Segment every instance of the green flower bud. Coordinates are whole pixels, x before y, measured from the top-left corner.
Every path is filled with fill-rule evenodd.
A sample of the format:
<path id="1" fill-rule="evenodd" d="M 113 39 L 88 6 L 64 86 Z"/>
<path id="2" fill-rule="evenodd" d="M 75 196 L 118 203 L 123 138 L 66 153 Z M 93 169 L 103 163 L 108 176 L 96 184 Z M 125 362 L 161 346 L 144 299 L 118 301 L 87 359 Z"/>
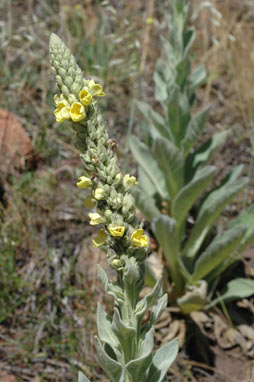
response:
<path id="1" fill-rule="evenodd" d="M 53 67 L 56 74 L 56 81 L 61 93 L 62 93 L 67 97 L 72 94 L 77 97 L 78 97 L 80 91 L 83 86 L 83 78 L 81 70 L 76 63 L 75 59 L 72 55 L 69 50 L 61 40 L 59 37 L 54 34 L 51 34 L 49 48 L 50 46 L 50 55 L 52 67 Z"/>

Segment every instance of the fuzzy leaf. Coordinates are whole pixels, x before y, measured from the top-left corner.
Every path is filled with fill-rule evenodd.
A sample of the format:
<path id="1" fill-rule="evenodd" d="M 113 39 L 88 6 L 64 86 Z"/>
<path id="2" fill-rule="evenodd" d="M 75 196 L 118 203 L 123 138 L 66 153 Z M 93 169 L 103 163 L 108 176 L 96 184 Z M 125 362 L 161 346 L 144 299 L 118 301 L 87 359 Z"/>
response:
<path id="1" fill-rule="evenodd" d="M 138 166 L 138 177 L 139 187 L 137 188 L 142 188 L 140 189 L 145 190 L 145 194 L 151 197 L 155 197 L 154 196 L 157 192 L 157 191 L 154 185 L 151 181 L 149 177 L 146 172 L 145 172 L 141 166 Z M 136 187 L 132 190 L 134 191 L 137 189 Z"/>
<path id="2" fill-rule="evenodd" d="M 170 366 L 171 366 L 175 359 L 177 355 L 178 351 L 178 340 L 174 339 L 157 350 L 153 357 L 152 361 L 152 365 L 150 367 L 148 376 L 147 381 L 152 382 L 162 382 Z"/>
<path id="3" fill-rule="evenodd" d="M 220 188 L 210 193 L 203 203 L 201 207 L 198 215 L 197 220 L 186 245 L 183 252 L 183 255 L 192 258 L 195 256 L 203 241 L 206 235 L 217 218 L 223 210 L 234 198 L 246 185 L 248 182 L 248 178 L 241 178 L 241 179 L 231 182 L 225 184 Z"/>
<path id="4" fill-rule="evenodd" d="M 83 374 L 80 370 L 78 373 L 78 382 L 90 382 L 90 381 L 84 374 L 84 372 Z"/>
<path id="5" fill-rule="evenodd" d="M 169 129 L 166 128 L 166 123 L 163 117 L 152 109 L 149 105 L 143 102 L 137 101 L 137 106 L 144 116 L 149 124 L 150 125 L 152 125 L 152 128 L 156 129 L 160 137 L 161 136 L 166 137 L 168 140 L 171 137 Z"/>
<path id="6" fill-rule="evenodd" d="M 174 138 L 173 142 L 174 142 L 176 146 L 180 148 L 181 144 L 181 141 L 185 135 L 186 129 L 190 119 L 189 106 L 189 102 L 187 96 L 181 92 L 179 87 L 174 86 L 169 94 L 169 98 L 167 106 L 167 113 L 169 126 Z"/>
<path id="7" fill-rule="evenodd" d="M 155 71 L 153 78 L 154 78 L 155 86 L 155 99 L 162 103 L 165 102 L 168 96 L 167 89 L 167 85 L 165 81 L 160 75 L 158 71 Z M 167 137 L 169 137 L 168 135 L 167 133 Z"/>
<path id="8" fill-rule="evenodd" d="M 163 200 L 168 200 L 169 197 L 165 183 L 164 177 L 158 165 L 152 156 L 150 151 L 147 146 L 146 146 L 135 137 L 131 136 L 129 140 L 130 147 L 135 158 L 139 164 L 143 169 L 153 184 L 159 194 Z"/>
<path id="9" fill-rule="evenodd" d="M 121 344 L 122 349 L 124 349 L 124 353 L 129 357 L 131 356 L 133 347 L 133 343 L 135 339 L 136 333 L 136 329 L 125 324 L 123 320 L 121 318 L 119 312 L 117 308 L 114 308 L 114 311 L 112 323 L 112 329 Z"/>
<path id="10" fill-rule="evenodd" d="M 158 164 L 163 174 L 164 179 L 165 179 L 168 192 L 172 201 L 180 189 L 183 183 L 183 173 L 184 163 L 183 156 L 181 152 L 172 142 L 168 141 L 164 138 L 157 138 L 154 142 L 152 149 L 152 153 Z"/>
<path id="11" fill-rule="evenodd" d="M 152 309 L 150 321 L 151 321 L 151 325 L 154 325 L 159 319 L 162 313 L 167 306 L 168 299 L 168 295 L 166 294 L 164 294 L 158 301 L 157 303 Z"/>
<path id="12" fill-rule="evenodd" d="M 184 37 L 184 54 L 185 58 L 187 56 L 192 45 L 195 39 L 195 28 L 193 27 L 191 27 L 185 32 Z"/>
<path id="13" fill-rule="evenodd" d="M 154 343 L 154 328 L 152 327 L 146 334 L 144 339 L 142 342 L 140 350 L 140 357 L 132 360 L 127 363 L 126 367 L 127 373 L 131 376 L 133 381 L 144 381 L 147 370 L 149 367 L 151 363 L 152 359 L 152 351 Z"/>
<path id="14" fill-rule="evenodd" d="M 103 268 L 99 265 L 101 264 L 97 264 L 97 277 L 99 282 L 101 282 L 104 287 L 106 293 L 107 293 L 113 297 L 119 302 L 123 301 L 124 297 L 123 293 L 121 289 L 118 285 L 116 285 L 111 282 L 109 282 L 107 275 Z"/>
<path id="15" fill-rule="evenodd" d="M 177 303 L 179 306 L 183 314 L 188 314 L 193 311 L 201 310 L 205 303 L 206 303 L 207 297 L 207 285 L 206 281 L 202 280 L 201 280 L 197 283 L 198 285 L 190 287 L 184 295 L 177 299 Z"/>
<path id="16" fill-rule="evenodd" d="M 241 242 L 237 252 L 240 253 L 243 251 L 246 246 L 252 243 L 254 243 L 254 207 L 253 205 L 248 208 L 240 213 L 238 217 L 232 220 L 229 225 L 229 228 L 234 227 L 240 225 L 246 225 L 248 228 Z"/>
<path id="17" fill-rule="evenodd" d="M 186 183 L 190 180 L 198 167 L 202 165 L 203 166 L 209 162 L 213 157 L 213 156 L 225 143 L 228 135 L 228 131 L 224 131 L 219 133 L 214 134 L 210 139 L 206 141 L 200 146 L 192 153 L 187 156 L 185 163 L 185 173 Z"/>
<path id="18" fill-rule="evenodd" d="M 254 280 L 250 280 L 243 278 L 238 278 L 228 282 L 228 283 L 224 289 L 219 297 L 214 300 L 209 304 L 205 306 L 206 309 L 210 309 L 221 301 L 228 302 L 238 299 L 248 298 L 249 297 L 254 296 Z"/>
<path id="19" fill-rule="evenodd" d="M 107 343 L 113 348 L 114 352 L 116 347 L 117 348 L 119 344 L 119 342 L 116 336 L 112 330 L 112 320 L 109 315 L 107 315 L 105 311 L 103 309 L 100 303 L 98 301 L 97 306 L 97 327 L 99 336 L 101 340 L 102 341 Z"/>
<path id="20" fill-rule="evenodd" d="M 153 198 L 145 193 L 147 192 L 145 191 L 139 187 L 133 190 L 133 195 L 135 199 L 136 203 L 136 205 L 149 221 L 151 222 L 154 217 L 158 217 L 160 216 L 160 212 L 158 208 L 156 207 L 154 198 Z"/>
<path id="21" fill-rule="evenodd" d="M 161 279 L 158 279 L 152 291 L 139 301 L 136 307 L 135 311 L 135 315 L 141 320 L 146 312 L 156 303 L 159 297 L 161 297 L 162 294 Z"/>
<path id="22" fill-rule="evenodd" d="M 119 382 L 119 380 L 122 380 L 123 368 L 121 364 L 115 360 L 110 357 L 105 351 L 100 341 L 96 335 L 95 337 L 95 344 L 100 364 L 106 373 L 112 381 L 113 382 Z"/>
<path id="23" fill-rule="evenodd" d="M 188 184 L 184 186 L 176 196 L 173 202 L 172 207 L 172 216 L 177 222 L 178 227 L 180 227 L 186 217 L 188 212 L 199 197 L 210 182 L 215 172 L 216 167 L 212 166 L 207 166 L 200 169 L 198 169 L 193 179 Z"/>
<path id="24" fill-rule="evenodd" d="M 200 136 L 204 128 L 207 121 L 208 116 L 210 108 L 211 107 L 206 107 L 205 109 L 193 116 L 188 124 L 185 136 L 181 143 L 182 148 L 184 149 L 184 153 L 185 157 L 187 156 L 189 152 L 195 145 L 197 143 Z"/>
<path id="25" fill-rule="evenodd" d="M 169 268 L 172 279 L 177 287 L 181 287 L 183 281 L 180 272 L 181 267 L 178 261 L 179 251 L 180 250 L 179 243 L 178 234 L 176 230 L 176 221 L 168 216 L 166 215 L 162 215 L 158 218 L 153 219 L 152 224 L 152 228 L 159 243 L 162 248 L 164 256 L 167 262 L 168 268 Z"/>
<path id="26" fill-rule="evenodd" d="M 224 232 L 223 235 L 215 237 L 215 238 L 204 252 L 200 256 L 196 262 L 195 266 L 191 280 L 194 282 L 204 278 L 207 275 L 230 255 L 235 249 L 239 244 L 244 236 L 247 229 L 246 226 L 238 226 L 230 229 Z"/>
<path id="27" fill-rule="evenodd" d="M 190 90 L 193 91 L 200 85 L 204 83 L 206 79 L 206 69 L 204 65 L 201 65 L 194 70 L 190 76 Z"/>

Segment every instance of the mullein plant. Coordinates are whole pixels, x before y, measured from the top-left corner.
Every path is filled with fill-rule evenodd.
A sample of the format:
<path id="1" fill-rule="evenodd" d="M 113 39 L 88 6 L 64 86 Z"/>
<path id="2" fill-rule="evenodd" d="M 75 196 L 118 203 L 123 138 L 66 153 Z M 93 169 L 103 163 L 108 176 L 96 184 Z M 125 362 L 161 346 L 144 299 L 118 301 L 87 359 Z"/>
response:
<path id="1" fill-rule="evenodd" d="M 206 80 L 206 72 L 203 65 L 191 72 L 190 50 L 195 37 L 195 29 L 189 26 L 190 17 L 189 0 L 172 0 L 168 27 L 170 32 L 169 38 L 161 38 L 164 56 L 158 60 L 154 74 L 155 88 L 155 97 L 161 106 L 162 114 L 158 113 L 145 103 L 138 101 L 138 106 L 146 120 L 143 128 L 145 141 L 144 143 L 134 136 L 130 136 L 130 147 L 139 165 L 139 187 L 134 190 L 137 205 L 151 224 L 152 229 L 163 251 L 171 279 L 171 287 L 170 296 L 186 314 L 209 306 L 223 299 L 228 300 L 240 297 L 246 297 L 254 294 L 254 282 L 241 278 L 230 281 L 219 299 L 211 301 L 222 273 L 240 258 L 240 254 L 249 243 L 254 241 L 254 211 L 253 206 L 244 211 L 219 235 L 215 224 L 222 211 L 243 189 L 248 183 L 248 177 L 240 177 L 243 166 L 237 166 L 223 178 L 217 187 L 212 188 L 212 181 L 216 170 L 215 166 L 207 165 L 217 151 L 225 142 L 228 135 L 226 131 L 214 134 L 212 138 L 199 145 L 199 140 L 208 118 L 209 106 L 194 115 L 192 110 L 195 103 L 195 89 Z M 210 190 L 205 193 L 207 186 Z"/>
<path id="2" fill-rule="evenodd" d="M 115 152 L 115 141 L 108 138 L 107 128 L 97 104 L 98 98 L 105 95 L 101 86 L 92 79 L 88 80 L 83 75 L 73 56 L 60 38 L 53 33 L 50 38 L 50 51 L 51 63 L 59 91 L 54 100 L 56 108 L 55 115 L 57 122 L 69 121 L 73 131 L 75 145 L 81 152 L 81 160 L 84 166 L 84 171 L 78 180 L 77 185 L 80 189 L 89 189 L 90 194 L 84 201 L 86 207 L 93 210 L 89 214 L 90 224 L 98 227 L 97 235 L 93 240 L 94 247 L 101 247 L 106 253 L 110 267 L 117 272 L 117 282 L 109 281 L 105 271 L 98 264 L 98 278 L 104 286 L 105 290 L 114 300 L 114 311 L 112 316 L 108 315 L 98 302 L 97 319 L 98 334 L 95 338 L 95 344 L 100 364 L 110 379 L 116 382 L 135 382 L 142 381 L 157 382 L 164 381 L 168 369 L 176 357 L 178 350 L 178 343 L 176 339 L 163 346 L 153 353 L 154 341 L 154 327 L 163 310 L 167 305 L 167 294 L 163 295 L 160 279 L 150 293 L 143 298 L 139 297 L 144 284 L 145 270 L 145 260 L 149 244 L 148 236 L 143 232 L 143 222 L 139 223 L 135 215 L 135 201 L 131 191 L 137 184 L 136 178 L 128 174 L 122 175 Z M 81 372 L 78 381 L 87 382 L 87 377 Z"/>

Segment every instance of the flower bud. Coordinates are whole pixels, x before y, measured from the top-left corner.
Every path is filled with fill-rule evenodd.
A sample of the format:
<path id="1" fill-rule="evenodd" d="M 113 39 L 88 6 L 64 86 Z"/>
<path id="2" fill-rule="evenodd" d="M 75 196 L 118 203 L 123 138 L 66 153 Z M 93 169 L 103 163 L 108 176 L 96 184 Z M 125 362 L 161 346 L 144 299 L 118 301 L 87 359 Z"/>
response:
<path id="1" fill-rule="evenodd" d="M 138 185 L 138 183 L 135 177 L 133 176 L 128 175 L 130 174 L 126 174 L 123 179 L 123 184 L 126 191 L 132 188 L 137 185 Z"/>
<path id="2" fill-rule="evenodd" d="M 104 189 L 100 188 L 97 188 L 94 193 L 94 196 L 96 200 L 102 200 L 105 194 Z"/>

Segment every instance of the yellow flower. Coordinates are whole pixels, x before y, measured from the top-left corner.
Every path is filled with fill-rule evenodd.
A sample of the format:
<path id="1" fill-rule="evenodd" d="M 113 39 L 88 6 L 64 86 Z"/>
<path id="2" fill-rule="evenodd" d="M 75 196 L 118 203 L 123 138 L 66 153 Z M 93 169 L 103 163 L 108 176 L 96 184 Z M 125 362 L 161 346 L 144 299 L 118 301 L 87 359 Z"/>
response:
<path id="1" fill-rule="evenodd" d="M 134 247 L 147 247 L 148 243 L 148 239 L 146 235 L 143 235 L 143 229 L 137 229 L 136 232 L 135 230 L 131 236 L 131 240 Z"/>
<path id="2" fill-rule="evenodd" d="M 118 173 L 115 177 L 117 181 L 120 181 L 122 177 L 122 174 L 120 173 Z"/>
<path id="3" fill-rule="evenodd" d="M 107 235 L 104 229 L 101 229 L 97 234 L 97 235 L 93 240 L 93 245 L 95 248 L 98 247 L 103 246 L 101 245 L 105 244 L 107 237 Z"/>
<path id="4" fill-rule="evenodd" d="M 151 25 L 154 24 L 155 20 L 155 18 L 151 17 L 150 17 L 146 19 L 146 23 L 147 25 Z"/>
<path id="5" fill-rule="evenodd" d="M 101 215 L 98 213 L 89 213 L 90 220 L 90 224 L 93 225 L 95 225 L 100 224 L 105 222 L 105 218 Z"/>
<path id="6" fill-rule="evenodd" d="M 135 177 L 133 176 L 128 175 L 130 174 L 126 174 L 123 179 L 123 184 L 126 190 L 127 190 L 137 185 L 138 185 L 138 183 Z"/>
<path id="7" fill-rule="evenodd" d="M 82 176 L 78 178 L 79 180 L 80 181 L 76 183 L 79 188 L 84 189 L 92 185 L 92 183 L 91 179 L 85 176 Z"/>
<path id="8" fill-rule="evenodd" d="M 123 226 L 111 226 L 113 227 L 109 227 L 109 230 L 112 236 L 115 237 L 121 237 L 123 236 L 125 231 L 125 227 Z"/>
<path id="9" fill-rule="evenodd" d="M 71 105 L 70 114 L 71 118 L 73 122 L 77 122 L 84 119 L 85 117 L 85 109 L 83 105 L 79 102 L 75 102 Z"/>
<path id="10" fill-rule="evenodd" d="M 60 97 L 59 96 L 57 101 L 54 102 L 57 102 L 57 110 L 56 108 L 54 112 L 56 119 L 56 121 L 59 123 L 64 122 L 62 121 L 70 119 L 70 107 L 69 103 L 65 100 L 59 100 Z"/>
<path id="11" fill-rule="evenodd" d="M 104 190 L 101 188 L 97 188 L 94 193 L 94 196 L 96 200 L 100 200 L 103 199 L 104 195 Z"/>
<path id="12" fill-rule="evenodd" d="M 92 95 L 86 88 L 84 88 L 80 91 L 79 95 L 81 103 L 85 106 L 87 106 L 91 104 L 93 96 Z"/>
<path id="13" fill-rule="evenodd" d="M 57 106 L 59 102 L 63 100 L 62 93 L 60 96 L 57 94 L 55 94 L 54 97 L 54 102 L 55 106 Z"/>
<path id="14" fill-rule="evenodd" d="M 92 79 L 93 80 L 89 80 L 88 85 L 91 90 L 92 94 L 92 95 L 97 96 L 105 96 L 105 92 L 104 94 L 103 89 L 101 85 L 100 84 L 96 84 L 94 80 Z"/>
<path id="15" fill-rule="evenodd" d="M 93 199 L 93 198 L 91 195 L 89 196 L 84 200 L 84 204 L 86 208 L 91 208 L 95 207 L 96 203 L 95 199 Z"/>

